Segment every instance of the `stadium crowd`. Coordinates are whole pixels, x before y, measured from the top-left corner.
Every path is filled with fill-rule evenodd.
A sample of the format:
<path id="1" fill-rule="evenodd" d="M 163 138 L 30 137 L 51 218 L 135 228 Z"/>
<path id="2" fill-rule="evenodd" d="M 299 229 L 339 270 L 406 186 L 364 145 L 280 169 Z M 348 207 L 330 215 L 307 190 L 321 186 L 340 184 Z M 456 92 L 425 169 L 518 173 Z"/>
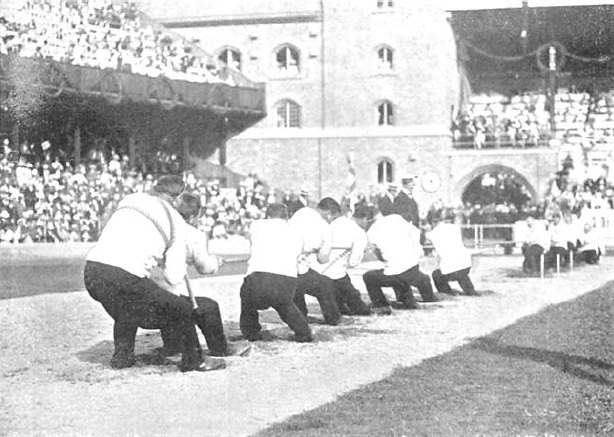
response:
<path id="1" fill-rule="evenodd" d="M 539 93 L 525 93 L 509 97 L 501 95 L 471 95 L 466 109 L 460 112 L 453 121 L 452 130 L 457 147 L 481 148 L 494 147 L 533 147 L 548 143 L 553 129 L 558 140 L 571 143 L 580 143 L 584 147 L 590 149 L 600 145 L 608 145 L 614 148 L 614 90 L 591 94 L 583 92 L 560 90 L 555 97 L 554 116 L 551 123 L 550 112 L 545 94 Z"/>
<path id="2" fill-rule="evenodd" d="M 80 66 L 104 69 L 108 68 L 153 77 L 164 76 L 171 79 L 199 82 L 235 84 L 231 74 L 224 74 L 192 45 L 182 38 L 143 17 L 133 3 L 110 3 L 106 1 L 73 2 L 47 0 L 27 2 L 11 14 L 0 18 L 0 53 L 49 59 Z"/>
<path id="3" fill-rule="evenodd" d="M 119 200 L 129 193 L 150 191 L 154 177 L 152 173 L 145 173 L 130 165 L 128 156 L 113 153 L 108 161 L 102 154 L 92 154 L 86 162 L 75 167 L 60 156 L 51 156 L 49 142 L 44 142 L 38 147 L 12 147 L 5 139 L 0 155 L 0 243 L 52 242 L 88 242 L 96 240 L 102 225 Z M 596 179 L 586 179 L 583 184 L 572 184 L 565 173 L 561 173 L 552 183 L 551 193 L 540 202 L 534 202 L 527 196 L 514 199 L 498 199 L 486 204 L 468 203 L 454 208 L 457 224 L 511 224 L 530 216 L 550 219 L 557 211 L 570 211 L 580 216 L 584 210 L 614 209 L 614 186 L 603 176 Z M 213 239 L 226 238 L 233 235 L 244 236 L 248 234 L 251 223 L 263 217 L 267 207 L 278 199 L 289 205 L 298 195 L 290 191 L 282 193 L 268 187 L 255 175 L 249 175 L 235 188 L 223 188 L 219 180 L 203 180 L 188 172 L 185 177 L 188 190 L 202 198 L 203 210 L 197 226 Z M 370 204 L 377 205 L 384 194 L 375 189 L 367 195 L 363 194 L 343 199 L 341 203 L 345 215 Z M 423 210 L 422 222 L 427 221 L 447 207 L 440 199 Z M 305 204 L 309 205 L 308 191 L 303 190 L 302 194 L 306 196 Z M 38 156 L 35 149 L 42 152 Z"/>

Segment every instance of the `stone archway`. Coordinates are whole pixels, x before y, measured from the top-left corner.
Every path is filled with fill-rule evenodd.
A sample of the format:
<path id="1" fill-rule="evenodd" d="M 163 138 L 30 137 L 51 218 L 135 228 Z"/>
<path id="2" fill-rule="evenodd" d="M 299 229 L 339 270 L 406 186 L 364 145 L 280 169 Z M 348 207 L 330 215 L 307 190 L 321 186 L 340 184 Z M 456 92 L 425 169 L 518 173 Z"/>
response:
<path id="1" fill-rule="evenodd" d="M 487 173 L 505 173 L 513 175 L 517 178 L 520 183 L 526 187 L 530 194 L 531 198 L 537 199 L 538 194 L 535 188 L 523 174 L 511 167 L 499 164 L 488 164 L 477 167 L 465 175 L 454 185 L 453 196 L 456 199 L 461 200 L 466 189 L 468 188 L 469 184 L 477 178 Z"/>

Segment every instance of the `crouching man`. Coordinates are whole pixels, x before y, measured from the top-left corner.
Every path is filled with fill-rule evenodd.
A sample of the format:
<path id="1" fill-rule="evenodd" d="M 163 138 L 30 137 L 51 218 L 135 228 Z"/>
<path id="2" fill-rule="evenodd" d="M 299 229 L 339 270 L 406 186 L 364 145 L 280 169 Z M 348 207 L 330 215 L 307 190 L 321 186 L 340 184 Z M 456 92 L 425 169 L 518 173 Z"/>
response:
<path id="1" fill-rule="evenodd" d="M 419 262 L 423 252 L 420 242 L 420 231 L 411 223 L 406 221 L 398 214 L 383 216 L 375 206 L 358 209 L 355 213 L 355 217 L 367 231 L 368 242 L 380 261 L 384 261 L 384 268 L 367 272 L 362 276 L 372 303 L 373 311 L 377 314 L 391 314 L 391 307 L 381 287 L 392 287 L 401 304 L 403 309 L 418 309 L 411 287 L 417 287 L 424 301 L 429 302 L 436 301 L 429 276 L 419 270 Z"/>
<path id="2" fill-rule="evenodd" d="M 250 229 L 251 251 L 247 274 L 241 287 L 240 294 L 241 301 L 240 328 L 244 338 L 250 341 L 262 340 L 261 328 L 258 311 L 273 307 L 281 318 L 295 332 L 295 340 L 299 342 L 312 342 L 312 333 L 305 316 L 294 303 L 295 294 L 297 289 L 297 264 L 301 249 L 301 242 L 290 228 L 287 221 L 288 213 L 285 205 L 281 203 L 272 203 L 266 210 L 266 219 L 253 222 Z"/>
<path id="3" fill-rule="evenodd" d="M 455 295 L 456 292 L 452 290 L 449 283 L 456 280 L 465 295 L 475 296 L 478 294 L 475 290 L 474 286 L 469 276 L 471 265 L 471 255 L 464 245 L 460 227 L 453 223 L 454 217 L 454 212 L 450 209 L 444 209 L 440 216 L 435 215 L 433 219 L 433 229 L 425 234 L 432 243 L 439 259 L 439 267 L 432 272 L 433 281 L 438 292 Z"/>
<path id="4" fill-rule="evenodd" d="M 207 344 L 210 356 L 221 357 L 235 355 L 246 355 L 249 351 L 249 345 L 229 344 L 225 334 L 219 304 L 214 300 L 204 296 L 198 296 L 194 298 L 198 307 L 194 309 L 192 317 L 194 322 L 202 332 Z M 222 259 L 208 253 L 208 241 L 205 233 L 188 224 L 187 228 L 186 249 L 186 263 L 195 267 L 199 274 L 204 275 L 216 273 L 222 263 Z M 199 216 L 202 207 L 200 197 L 189 193 L 183 193 L 179 198 L 177 208 L 182 217 L 189 223 Z M 168 326 L 161 330 L 164 347 L 161 352 L 165 356 L 172 356 L 180 351 L 180 326 Z M 174 287 L 162 286 L 175 294 L 182 296 L 185 300 L 190 301 L 187 280 Z"/>
<path id="5" fill-rule="evenodd" d="M 332 236 L 332 248 L 328 263 L 318 266 L 314 266 L 315 270 L 331 279 L 334 285 L 336 303 L 342 315 L 371 315 L 370 307 L 362 300 L 360 293 L 353 285 L 347 271 L 347 267 L 355 267 L 362 261 L 367 244 L 367 235 L 352 219 L 342 215 L 339 203 L 331 197 L 325 197 L 318 204 L 316 208 L 324 220 L 329 223 Z"/>
<path id="6" fill-rule="evenodd" d="M 104 227 L 97 243 L 87 254 L 84 275 L 85 287 L 92 298 L 99 302 L 114 320 L 113 332 L 115 349 L 110 366 L 118 369 L 133 366 L 136 361 L 134 353 L 136 335 L 138 328 L 151 329 L 162 329 L 169 326 L 180 326 L 182 356 L 180 366 L 181 371 L 205 371 L 226 366 L 223 362 L 204 360 L 192 317 L 192 307 L 190 303 L 159 286 L 150 278 L 151 270 L 155 265 L 163 266 L 164 278 L 168 284 L 175 286 L 183 281 L 186 274 L 186 250 L 187 224 L 175 208 L 177 198 L 185 188 L 182 178 L 173 176 L 159 178 L 152 192 L 131 194 L 122 199 Z"/>

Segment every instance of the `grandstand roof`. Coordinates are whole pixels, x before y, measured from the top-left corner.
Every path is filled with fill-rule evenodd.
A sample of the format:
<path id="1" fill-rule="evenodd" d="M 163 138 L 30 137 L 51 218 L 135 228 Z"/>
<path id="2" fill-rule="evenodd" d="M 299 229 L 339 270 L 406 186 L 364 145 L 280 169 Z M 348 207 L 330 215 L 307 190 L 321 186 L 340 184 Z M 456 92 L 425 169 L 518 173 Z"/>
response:
<path id="1" fill-rule="evenodd" d="M 200 0 L 196 2 L 192 0 L 136 0 L 137 7 L 151 18 L 164 22 L 172 21 L 173 22 L 192 21 L 205 19 L 209 21 L 219 18 L 257 18 L 271 16 L 294 16 L 309 13 L 313 14 L 320 11 L 320 0 L 226 0 L 222 1 L 214 0 Z"/>
<path id="2" fill-rule="evenodd" d="M 532 1 L 528 8 L 467 10 L 451 12 L 450 21 L 458 40 L 465 43 L 470 66 L 482 72 L 490 70 L 517 70 L 532 67 L 536 72 L 535 51 L 547 44 L 554 42 L 561 44 L 567 55 L 564 70 L 574 72 L 585 70 L 612 72 L 614 65 L 614 3 L 584 6 L 530 7 Z M 527 54 L 527 62 L 511 60 Z M 547 58 L 547 49 L 543 54 Z"/>

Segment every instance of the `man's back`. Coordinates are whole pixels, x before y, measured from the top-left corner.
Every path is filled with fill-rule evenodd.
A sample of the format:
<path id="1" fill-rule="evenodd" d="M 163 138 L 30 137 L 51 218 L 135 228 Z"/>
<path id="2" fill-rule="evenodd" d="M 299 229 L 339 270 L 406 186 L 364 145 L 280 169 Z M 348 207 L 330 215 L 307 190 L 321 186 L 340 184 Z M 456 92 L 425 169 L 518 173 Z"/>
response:
<path id="1" fill-rule="evenodd" d="M 398 214 L 391 214 L 393 215 L 379 217 L 372 225 L 367 233 L 369 243 L 377 247 L 386 265 L 385 270 L 385 274 L 398 274 L 418 264 L 422 253 L 422 249 L 419 242 L 420 236 L 420 231 L 410 223 L 406 221 Z"/>
<path id="2" fill-rule="evenodd" d="M 250 259 L 248 263 L 248 274 L 254 272 L 263 272 L 276 274 L 293 277 L 297 277 L 297 259 L 301 252 L 301 242 L 298 237 L 291 229 L 287 221 L 279 218 L 259 220 L 253 222 L 250 229 L 251 251 Z"/>
<path id="3" fill-rule="evenodd" d="M 121 268 L 139 277 L 149 277 L 151 268 L 157 265 L 162 259 L 166 258 L 165 269 L 165 277 L 171 284 L 176 284 L 182 281 L 185 273 L 185 242 L 187 225 L 178 212 L 165 201 L 152 195 L 141 193 L 127 195 L 119 204 L 117 209 L 112 215 L 106 224 L 97 243 L 90 251 L 87 256 L 87 260 L 101 263 Z M 167 249 L 167 239 L 171 239 L 174 232 L 174 243 Z M 161 234 L 162 229 L 166 235 Z M 145 211 L 146 215 L 139 211 Z"/>

